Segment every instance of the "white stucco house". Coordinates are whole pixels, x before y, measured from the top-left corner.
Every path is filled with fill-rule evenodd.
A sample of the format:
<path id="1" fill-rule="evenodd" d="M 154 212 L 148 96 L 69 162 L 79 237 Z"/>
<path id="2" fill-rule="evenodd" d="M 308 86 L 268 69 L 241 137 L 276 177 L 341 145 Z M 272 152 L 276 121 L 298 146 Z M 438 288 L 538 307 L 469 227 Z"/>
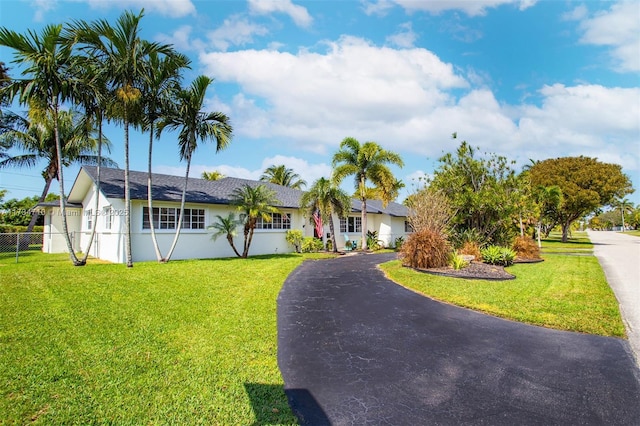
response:
<path id="1" fill-rule="evenodd" d="M 263 182 L 228 177 L 215 181 L 190 178 L 187 189 L 184 220 L 179 241 L 172 259 L 234 257 L 234 253 L 224 237 L 212 240 L 212 232 L 206 228 L 214 222 L 216 215 L 224 216 L 237 209 L 230 205 L 231 194 L 237 188 L 247 185 L 265 185 L 276 192 L 280 213 L 274 214 L 271 222 L 259 221 L 251 244 L 250 255 L 285 253 L 293 251 L 293 247 L 286 242 L 285 236 L 288 229 L 301 229 L 305 236 L 314 236 L 314 226 L 298 204 L 303 191 Z M 124 169 L 101 168 L 100 191 L 96 193 L 96 167 L 81 167 L 69 193 L 67 211 L 68 230 L 72 237 L 74 251 L 86 250 L 92 228 L 96 226 L 96 236 L 88 253 L 94 257 L 116 263 L 125 263 L 124 222 L 126 212 L 124 198 Z M 166 254 L 173 240 L 179 213 L 184 177 L 158 174 L 153 174 L 153 216 L 155 230 L 162 253 Z M 152 242 L 147 203 L 147 172 L 130 171 L 132 257 L 134 261 L 156 260 Z M 370 200 L 368 204 L 368 230 L 376 230 L 385 245 L 392 245 L 397 237 L 406 236 L 406 207 L 397 203 L 389 203 L 384 209 L 380 201 Z M 58 253 L 67 251 L 62 229 L 60 210 L 57 203 L 44 203 L 40 205 L 45 216 L 44 227 L 43 252 Z M 351 214 L 346 218 L 333 217 L 338 248 L 343 250 L 346 236 L 351 240 L 361 239 L 360 201 L 353 199 Z M 239 227 L 235 243 L 240 250 L 243 243 L 242 231 Z M 93 220 L 96 196 L 99 203 L 97 220 Z M 324 236 L 325 240 L 330 228 L 325 218 Z"/>

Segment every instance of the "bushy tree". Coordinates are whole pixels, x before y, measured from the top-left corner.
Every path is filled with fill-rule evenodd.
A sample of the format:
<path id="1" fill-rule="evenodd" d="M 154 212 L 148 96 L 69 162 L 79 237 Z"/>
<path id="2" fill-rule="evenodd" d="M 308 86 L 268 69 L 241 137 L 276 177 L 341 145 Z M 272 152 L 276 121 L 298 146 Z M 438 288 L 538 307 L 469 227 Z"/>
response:
<path id="1" fill-rule="evenodd" d="M 558 186 L 562 193 L 562 200 L 557 210 L 548 214 L 562 226 L 562 241 L 567 241 L 570 228 L 575 221 L 586 215 L 591 213 L 604 206 L 611 204 L 617 198 L 633 192 L 630 180 L 622 171 L 621 165 L 600 162 L 594 158 L 581 156 L 579 157 L 566 157 L 544 160 L 533 165 L 530 170 L 532 185 L 545 187 Z"/>
<path id="2" fill-rule="evenodd" d="M 510 162 L 504 157 L 491 154 L 485 157 L 478 157 L 475 150 L 464 140 L 454 154 L 448 153 L 439 159 L 440 165 L 436 170 L 429 186 L 433 190 L 439 191 L 447 197 L 455 213 L 451 224 L 456 233 L 468 230 L 474 230 L 480 234 L 485 241 L 500 244 L 507 244 L 513 236 L 514 232 L 513 222 L 518 213 L 519 191 L 520 184 Z"/>

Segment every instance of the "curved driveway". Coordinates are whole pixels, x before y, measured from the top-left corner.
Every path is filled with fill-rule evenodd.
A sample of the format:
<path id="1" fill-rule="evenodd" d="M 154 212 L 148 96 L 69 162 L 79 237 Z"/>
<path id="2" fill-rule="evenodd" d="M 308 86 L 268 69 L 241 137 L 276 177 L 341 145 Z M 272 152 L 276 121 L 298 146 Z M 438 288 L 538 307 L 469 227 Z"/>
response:
<path id="1" fill-rule="evenodd" d="M 362 425 L 370 424 L 411 425 L 437 424 L 442 425 L 561 425 L 576 424 L 637 425 L 640 418 L 640 374 L 634 362 L 628 342 L 620 339 L 552 330 L 504 320 L 434 301 L 388 281 L 374 265 L 394 258 L 391 254 L 344 256 L 333 260 L 305 262 L 288 277 L 278 298 L 278 360 L 291 406 L 303 425 Z"/>

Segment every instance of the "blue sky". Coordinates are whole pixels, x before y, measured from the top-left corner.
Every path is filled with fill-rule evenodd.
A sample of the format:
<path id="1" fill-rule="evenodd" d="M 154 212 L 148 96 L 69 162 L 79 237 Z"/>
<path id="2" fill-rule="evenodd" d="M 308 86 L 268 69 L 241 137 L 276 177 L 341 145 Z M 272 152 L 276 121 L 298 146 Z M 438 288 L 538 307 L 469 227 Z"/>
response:
<path id="1" fill-rule="evenodd" d="M 406 167 L 394 171 L 407 185 L 403 196 L 415 188 L 417 177 L 432 173 L 439 157 L 465 140 L 482 151 L 499 154 L 516 161 L 518 170 L 530 160 L 583 155 L 622 165 L 636 188 L 640 188 L 640 2 L 500 0 L 409 1 L 405 0 L 335 1 L 248 0 L 240 1 L 143 0 L 3 0 L 0 4 L 0 25 L 16 31 L 40 30 L 44 24 L 104 18 L 114 22 L 123 11 L 145 9 L 142 37 L 150 40 L 169 42 L 192 59 L 192 70 L 185 74 L 185 84 L 204 73 L 216 79 L 208 94 L 207 109 L 226 112 L 232 120 L 235 135 L 230 147 L 216 155 L 214 146 L 200 145 L 192 162 L 191 176 L 197 177 L 202 171 L 217 170 L 228 176 L 257 179 L 265 168 L 275 163 L 290 166 L 308 182 L 331 174 L 331 158 L 341 140 L 350 135 L 363 142 L 371 140 L 402 155 Z M 0 187 L 10 191 L 6 198 L 20 198 L 41 193 L 41 167 L 32 169 L 0 170 Z M 174 135 L 166 133 L 154 148 L 154 171 L 182 175 L 185 167 L 179 160 Z M 147 170 L 147 136 L 132 134 L 132 170 Z M 106 131 L 114 146 L 111 157 L 123 165 L 122 128 L 110 125 Z M 12 51 L 0 47 L 0 60 L 11 67 Z M 72 183 L 78 168 L 66 170 L 66 185 Z M 640 204 L 640 190 L 627 198 Z M 452 132 L 458 132 L 458 141 L 451 140 Z"/>

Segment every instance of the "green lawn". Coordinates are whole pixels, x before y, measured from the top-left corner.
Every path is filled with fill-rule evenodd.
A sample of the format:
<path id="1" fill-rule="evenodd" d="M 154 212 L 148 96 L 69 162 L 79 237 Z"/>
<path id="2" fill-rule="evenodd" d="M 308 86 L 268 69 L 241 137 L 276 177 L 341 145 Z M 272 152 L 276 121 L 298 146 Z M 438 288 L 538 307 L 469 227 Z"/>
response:
<path id="1" fill-rule="evenodd" d="M 633 230 L 629 231 L 624 231 L 623 233 L 628 235 L 637 236 L 635 237 L 640 237 L 640 230 Z"/>
<path id="2" fill-rule="evenodd" d="M 516 280 L 504 281 L 470 280 L 438 276 L 417 272 L 409 268 L 403 268 L 398 260 L 384 264 L 382 268 L 390 279 L 404 286 L 438 300 L 498 316 L 523 322 L 553 328 L 609 336 L 625 337 L 625 333 L 616 298 L 607 283 L 603 272 L 596 258 L 591 255 L 576 256 L 574 251 L 574 255 L 550 254 L 543 255 L 545 262 L 529 264 L 517 264 L 506 269 L 516 276 Z M 543 242 L 543 247 L 553 247 L 564 252 L 576 247 L 563 247 L 569 244 L 575 244 L 584 249 L 591 244 L 580 239 L 571 243 L 560 243 L 553 240 Z"/>
<path id="3" fill-rule="evenodd" d="M 72 267 L 66 255 L 47 255 L 29 252 L 16 264 L 6 257 L 0 264 L 0 368 L 0 424 L 81 424 L 102 423 L 125 424 L 295 424 L 296 420 L 288 406 L 276 360 L 276 297 L 287 275 L 308 256 L 288 255 L 242 259 L 175 261 L 166 264 L 138 263 L 129 271 L 122 265 L 92 263 L 84 267 Z"/>
<path id="4" fill-rule="evenodd" d="M 593 250 L 593 245 L 589 239 L 587 233 L 583 231 L 581 232 L 576 231 L 572 233 L 567 242 L 561 242 L 561 233 L 556 232 L 552 232 L 548 238 L 542 240 L 542 253 L 591 253 Z"/>

